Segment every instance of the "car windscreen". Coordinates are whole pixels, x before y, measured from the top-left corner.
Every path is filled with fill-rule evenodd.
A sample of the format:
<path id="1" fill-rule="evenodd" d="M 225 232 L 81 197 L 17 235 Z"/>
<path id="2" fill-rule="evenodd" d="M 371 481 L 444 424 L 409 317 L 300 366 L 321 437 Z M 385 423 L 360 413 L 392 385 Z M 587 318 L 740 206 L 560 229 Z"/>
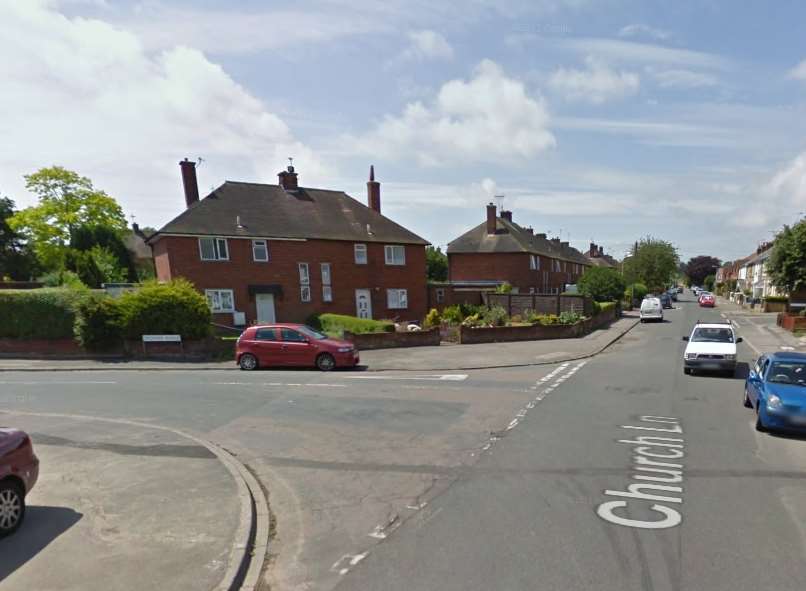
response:
<path id="1" fill-rule="evenodd" d="M 298 327 L 298 331 L 310 338 L 315 340 L 319 340 L 326 339 L 327 335 L 317 331 L 314 329 L 307 326 Z"/>
<path id="2" fill-rule="evenodd" d="M 734 341 L 732 329 L 726 328 L 718 328 L 698 327 L 695 330 L 690 340 L 693 342 L 705 342 L 728 343 L 733 343 Z"/>
<path id="3" fill-rule="evenodd" d="M 806 387 L 806 362 L 775 361 L 772 365 L 768 374 L 768 381 L 776 383 L 791 384 Z"/>

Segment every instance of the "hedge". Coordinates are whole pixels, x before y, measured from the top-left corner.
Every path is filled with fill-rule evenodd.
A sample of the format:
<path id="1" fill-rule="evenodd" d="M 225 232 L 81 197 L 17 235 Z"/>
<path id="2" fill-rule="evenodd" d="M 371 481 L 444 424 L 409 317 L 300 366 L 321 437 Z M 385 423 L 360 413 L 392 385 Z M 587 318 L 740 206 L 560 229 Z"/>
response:
<path id="1" fill-rule="evenodd" d="M 378 321 L 370 319 L 365 319 L 344 315 L 325 313 L 326 314 L 314 315 L 308 318 L 309 325 L 330 335 L 341 335 L 346 331 L 356 334 L 379 332 L 393 332 L 395 329 L 393 322 L 386 320 Z"/>
<path id="2" fill-rule="evenodd" d="M 608 311 L 616 307 L 616 302 L 612 301 L 606 302 L 594 302 L 593 310 L 595 315 L 597 315 Z"/>
<path id="3" fill-rule="evenodd" d="M 773 302 L 788 303 L 789 301 L 789 297 L 787 296 L 768 296 L 762 299 L 767 302 Z"/>
<path id="4" fill-rule="evenodd" d="M 115 347 L 121 343 L 124 328 L 123 309 L 119 301 L 105 295 L 90 297 L 78 304 L 74 328 L 75 338 L 86 350 L 101 350 Z"/>
<path id="5" fill-rule="evenodd" d="M 58 288 L 44 288 L 32 290 L 0 290 L 0 337 L 23 339 L 56 339 L 73 337 L 73 327 L 75 320 L 75 311 L 80 302 L 91 296 L 90 292 L 85 290 Z"/>

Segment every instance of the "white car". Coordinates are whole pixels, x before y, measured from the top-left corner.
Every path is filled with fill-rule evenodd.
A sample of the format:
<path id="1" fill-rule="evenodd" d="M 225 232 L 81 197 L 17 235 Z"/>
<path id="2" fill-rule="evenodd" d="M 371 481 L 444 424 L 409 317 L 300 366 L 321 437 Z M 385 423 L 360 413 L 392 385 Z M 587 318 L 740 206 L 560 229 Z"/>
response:
<path id="1" fill-rule="evenodd" d="M 697 322 L 690 336 L 682 338 L 687 342 L 683 358 L 684 366 L 684 373 L 691 374 L 698 370 L 717 371 L 733 374 L 736 368 L 737 344 L 742 341 L 742 337 L 737 337 L 732 325 L 728 322 L 722 323 L 701 323 Z"/>
<path id="2" fill-rule="evenodd" d="M 649 320 L 663 321 L 663 307 L 660 298 L 656 297 L 645 297 L 641 303 L 640 312 L 640 320 L 642 323 Z"/>

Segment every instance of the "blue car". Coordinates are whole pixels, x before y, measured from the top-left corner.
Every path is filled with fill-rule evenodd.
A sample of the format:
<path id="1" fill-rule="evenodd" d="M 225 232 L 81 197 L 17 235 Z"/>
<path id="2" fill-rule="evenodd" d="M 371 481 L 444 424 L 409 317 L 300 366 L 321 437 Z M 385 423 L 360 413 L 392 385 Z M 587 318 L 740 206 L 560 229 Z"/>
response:
<path id="1" fill-rule="evenodd" d="M 800 430 L 806 431 L 806 353 L 777 352 L 762 355 L 758 360 L 746 379 L 744 395 L 744 405 L 749 408 L 754 408 L 757 414 L 756 429 L 760 431 L 771 429 Z"/>

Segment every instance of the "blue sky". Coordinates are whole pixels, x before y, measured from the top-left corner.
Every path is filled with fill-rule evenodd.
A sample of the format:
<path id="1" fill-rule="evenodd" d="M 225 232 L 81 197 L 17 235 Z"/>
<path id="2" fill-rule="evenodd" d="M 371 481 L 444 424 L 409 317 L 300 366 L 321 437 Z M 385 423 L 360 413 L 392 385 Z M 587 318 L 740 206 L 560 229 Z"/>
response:
<path id="1" fill-rule="evenodd" d="M 0 191 L 23 205 L 32 204 L 21 175 L 54 162 L 78 170 L 117 198 L 142 225 L 162 226 L 183 206 L 177 161 L 186 156 L 205 159 L 198 172 L 203 190 L 229 179 L 270 182 L 293 155 L 302 185 L 341 189 L 364 201 L 368 166 L 373 163 L 382 186 L 383 212 L 440 246 L 483 220 L 485 203 L 499 193 L 516 221 L 564 238 L 583 250 L 591 239 L 619 257 L 637 237 L 649 234 L 675 242 L 683 258 L 705 253 L 729 260 L 744 255 L 806 209 L 806 5 L 799 2 L 762 3 L 553 0 L 436 2 L 309 0 L 293 2 L 56 0 L 23 2 L 0 0 L 0 32 L 6 56 L 0 67 L 5 88 L 0 97 Z"/>

